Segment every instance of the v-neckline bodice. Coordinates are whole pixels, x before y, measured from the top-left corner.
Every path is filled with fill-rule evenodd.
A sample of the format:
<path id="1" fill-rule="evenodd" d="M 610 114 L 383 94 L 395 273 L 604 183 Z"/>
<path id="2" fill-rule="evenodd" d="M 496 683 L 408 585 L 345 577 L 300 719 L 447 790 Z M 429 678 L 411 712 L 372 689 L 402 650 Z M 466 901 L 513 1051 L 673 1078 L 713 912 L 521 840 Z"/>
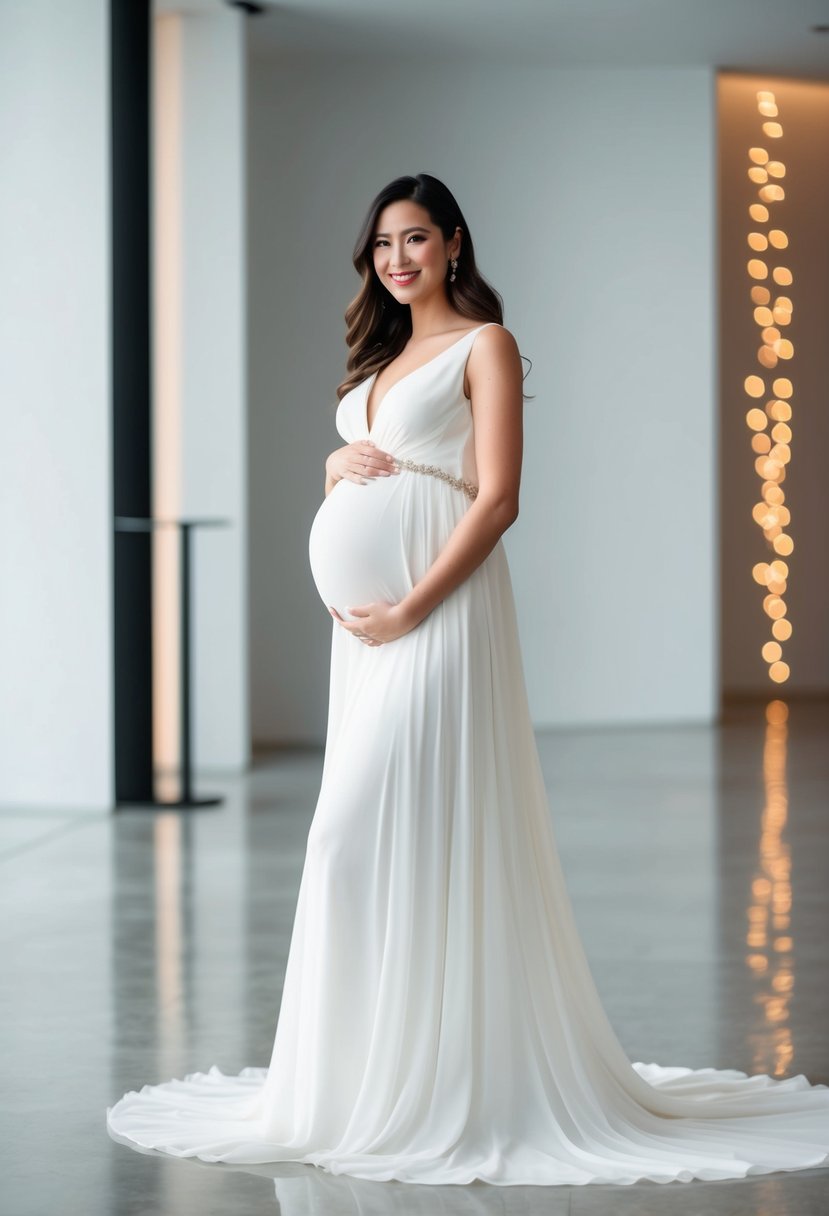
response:
<path id="1" fill-rule="evenodd" d="M 388 397 L 397 387 L 412 376 L 429 366 L 460 344 L 472 334 L 492 323 L 486 322 L 465 332 L 463 336 L 424 362 L 403 375 L 386 390 L 377 407 L 373 422 L 369 425 L 368 410 L 371 393 L 379 373 L 384 368 L 378 369 L 369 376 L 364 383 L 365 387 L 363 402 L 363 411 L 367 437 L 371 437 L 375 429 L 380 415 Z"/>

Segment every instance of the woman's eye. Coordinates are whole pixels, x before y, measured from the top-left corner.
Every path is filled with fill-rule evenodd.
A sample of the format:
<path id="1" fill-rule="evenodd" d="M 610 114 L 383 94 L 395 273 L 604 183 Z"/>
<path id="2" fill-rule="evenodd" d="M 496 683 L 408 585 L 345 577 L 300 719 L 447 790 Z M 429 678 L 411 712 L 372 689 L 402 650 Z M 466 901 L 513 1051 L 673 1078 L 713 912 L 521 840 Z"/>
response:
<path id="1" fill-rule="evenodd" d="M 426 239 L 424 235 L 420 234 L 413 234 L 407 239 L 410 241 L 415 240 L 421 242 Z M 388 245 L 388 241 L 383 238 L 378 238 L 375 242 L 375 248 Z"/>

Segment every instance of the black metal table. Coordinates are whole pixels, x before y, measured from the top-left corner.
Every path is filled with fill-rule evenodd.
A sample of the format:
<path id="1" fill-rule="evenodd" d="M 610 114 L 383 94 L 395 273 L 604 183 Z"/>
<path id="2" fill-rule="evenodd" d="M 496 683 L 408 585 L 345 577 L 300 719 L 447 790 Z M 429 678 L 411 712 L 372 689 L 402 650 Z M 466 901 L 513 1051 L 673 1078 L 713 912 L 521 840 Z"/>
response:
<path id="1" fill-rule="evenodd" d="M 180 785 L 179 798 L 174 800 L 154 800 L 140 803 L 148 807 L 181 808 L 192 808 L 220 805 L 225 799 L 221 796 L 195 796 L 193 789 L 192 756 L 192 687 L 191 628 L 192 530 L 197 527 L 218 527 L 229 526 L 231 520 L 210 518 L 164 519 L 127 516 L 115 516 L 114 525 L 117 532 L 143 533 L 165 528 L 177 528 L 180 533 L 180 559 L 179 568 L 180 590 L 180 629 L 179 634 L 180 656 L 179 674 L 180 688 Z"/>

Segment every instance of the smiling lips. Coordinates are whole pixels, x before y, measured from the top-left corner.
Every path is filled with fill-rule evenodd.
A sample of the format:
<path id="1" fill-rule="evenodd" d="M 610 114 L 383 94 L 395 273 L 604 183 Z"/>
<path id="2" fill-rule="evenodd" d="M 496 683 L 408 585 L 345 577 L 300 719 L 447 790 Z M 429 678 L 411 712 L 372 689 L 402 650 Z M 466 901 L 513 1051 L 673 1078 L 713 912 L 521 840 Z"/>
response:
<path id="1" fill-rule="evenodd" d="M 413 281 L 416 276 L 420 273 L 418 270 L 414 272 L 410 272 L 402 275 L 392 274 L 390 275 L 394 282 L 400 285 L 405 285 Z"/>

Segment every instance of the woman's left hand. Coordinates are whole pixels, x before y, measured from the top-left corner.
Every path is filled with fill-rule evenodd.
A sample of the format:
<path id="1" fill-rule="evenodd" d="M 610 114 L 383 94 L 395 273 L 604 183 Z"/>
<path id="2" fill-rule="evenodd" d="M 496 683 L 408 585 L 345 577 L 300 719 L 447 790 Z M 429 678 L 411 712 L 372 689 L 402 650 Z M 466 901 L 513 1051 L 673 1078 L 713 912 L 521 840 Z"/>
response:
<path id="1" fill-rule="evenodd" d="M 408 616 L 401 604 L 391 604 L 383 602 L 375 602 L 355 607 L 347 607 L 347 611 L 359 619 L 352 621 L 343 619 L 333 607 L 329 607 L 330 613 L 341 626 L 366 645 L 377 646 L 393 641 L 409 632 L 416 624 Z"/>

